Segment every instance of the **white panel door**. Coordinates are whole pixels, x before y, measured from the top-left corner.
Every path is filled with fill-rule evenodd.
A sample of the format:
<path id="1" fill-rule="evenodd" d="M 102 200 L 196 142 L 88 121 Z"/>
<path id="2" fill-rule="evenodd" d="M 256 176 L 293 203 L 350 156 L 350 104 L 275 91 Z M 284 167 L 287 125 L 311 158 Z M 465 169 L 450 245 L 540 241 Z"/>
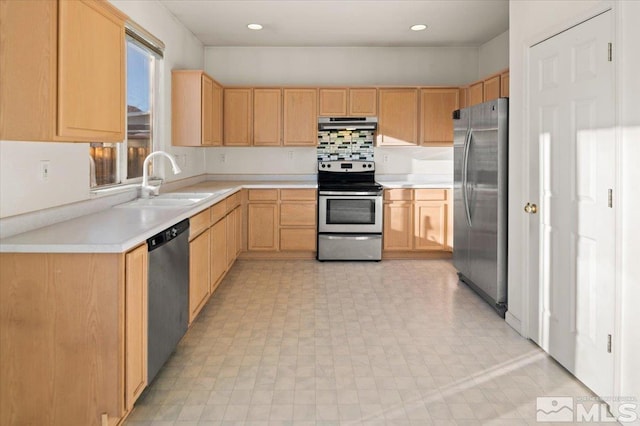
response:
<path id="1" fill-rule="evenodd" d="M 530 161 L 531 203 L 538 205 L 537 213 L 530 213 L 530 267 L 534 290 L 532 294 L 537 303 L 532 330 L 534 340 L 598 395 L 613 395 L 613 355 L 608 350 L 608 336 L 613 333 L 614 317 L 615 252 L 615 212 L 609 205 L 609 190 L 614 191 L 616 168 L 614 128 L 615 112 L 613 65 L 608 58 L 608 44 L 612 38 L 612 12 L 608 11 L 532 47 L 530 51 Z"/>

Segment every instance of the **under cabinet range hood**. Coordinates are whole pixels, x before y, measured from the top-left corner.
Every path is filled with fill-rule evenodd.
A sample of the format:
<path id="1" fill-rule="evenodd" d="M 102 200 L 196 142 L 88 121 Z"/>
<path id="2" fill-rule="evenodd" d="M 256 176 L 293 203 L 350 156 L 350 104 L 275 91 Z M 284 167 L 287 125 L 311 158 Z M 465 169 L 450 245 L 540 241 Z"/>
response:
<path id="1" fill-rule="evenodd" d="M 378 121 L 377 117 L 320 117 L 318 120 L 318 131 L 329 130 L 376 130 Z"/>

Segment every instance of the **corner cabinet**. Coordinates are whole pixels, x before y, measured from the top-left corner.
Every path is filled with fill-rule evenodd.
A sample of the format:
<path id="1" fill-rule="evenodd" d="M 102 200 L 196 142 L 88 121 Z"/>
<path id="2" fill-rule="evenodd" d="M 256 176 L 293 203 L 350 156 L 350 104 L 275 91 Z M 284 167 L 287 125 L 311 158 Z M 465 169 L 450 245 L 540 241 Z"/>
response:
<path id="1" fill-rule="evenodd" d="M 378 90 L 378 99 L 379 105 L 378 109 L 379 117 L 379 122 L 377 134 L 377 146 L 414 146 L 418 145 L 418 88 L 386 88 Z"/>
<path id="2" fill-rule="evenodd" d="M 147 246 L 143 244 L 126 253 L 0 253 L 0 351 L 2 358 L 0 365 L 0 425 L 63 425 L 74 424 L 92 426 L 117 425 L 127 414 L 146 385 L 147 347 Z"/>
<path id="3" fill-rule="evenodd" d="M 223 100 L 222 86 L 201 70 L 172 70 L 171 106 L 172 112 L 172 146 L 222 146 L 222 136 Z"/>
<path id="4" fill-rule="evenodd" d="M 284 119 L 284 133 L 283 146 L 316 146 L 318 137 L 317 132 L 318 103 L 317 98 L 317 89 L 301 88 L 285 88 L 283 91 Z"/>
<path id="5" fill-rule="evenodd" d="M 85 141 L 120 142 L 125 139 L 125 42 L 124 23 L 127 17 L 105 1 L 80 0 L 76 1 L 3 1 L 0 5 L 0 70 L 0 140 L 55 141 L 66 142 Z"/>

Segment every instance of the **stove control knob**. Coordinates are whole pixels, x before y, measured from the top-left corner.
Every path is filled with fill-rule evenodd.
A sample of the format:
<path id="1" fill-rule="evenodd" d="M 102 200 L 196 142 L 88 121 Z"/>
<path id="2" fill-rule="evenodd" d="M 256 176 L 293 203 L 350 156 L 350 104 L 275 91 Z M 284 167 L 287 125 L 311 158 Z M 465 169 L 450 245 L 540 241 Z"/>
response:
<path id="1" fill-rule="evenodd" d="M 365 168 L 368 166 L 365 164 L 363 164 L 362 167 Z"/>
<path id="2" fill-rule="evenodd" d="M 331 164 L 328 164 L 327 167 L 330 168 L 331 168 Z"/>
<path id="3" fill-rule="evenodd" d="M 372 168 L 372 164 L 370 164 L 369 163 L 368 168 Z"/>
<path id="4" fill-rule="evenodd" d="M 322 164 L 321 167 L 324 168 L 327 166 L 324 164 Z"/>

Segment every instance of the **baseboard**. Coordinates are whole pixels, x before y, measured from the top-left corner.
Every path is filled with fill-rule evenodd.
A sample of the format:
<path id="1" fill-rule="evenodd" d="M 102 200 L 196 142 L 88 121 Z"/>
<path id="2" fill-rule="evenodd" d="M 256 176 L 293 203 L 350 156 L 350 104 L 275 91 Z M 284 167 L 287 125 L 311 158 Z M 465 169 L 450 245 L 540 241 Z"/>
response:
<path id="1" fill-rule="evenodd" d="M 507 311 L 505 315 L 505 319 L 506 323 L 522 336 L 527 337 L 525 333 L 523 333 L 521 320 L 516 317 L 512 315 L 510 311 Z"/>
<path id="2" fill-rule="evenodd" d="M 400 259 L 404 259 L 409 260 L 413 259 L 417 260 L 440 259 L 452 259 L 452 253 L 444 251 L 433 251 L 383 251 L 382 256 L 382 260 Z"/>

